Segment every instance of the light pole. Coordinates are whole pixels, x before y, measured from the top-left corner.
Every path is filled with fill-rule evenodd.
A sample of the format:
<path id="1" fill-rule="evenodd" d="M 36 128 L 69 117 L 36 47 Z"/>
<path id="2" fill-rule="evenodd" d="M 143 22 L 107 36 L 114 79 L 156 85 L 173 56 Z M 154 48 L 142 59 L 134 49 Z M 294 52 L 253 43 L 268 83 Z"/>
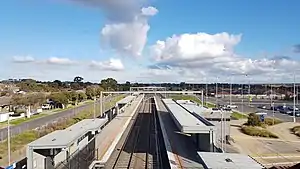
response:
<path id="1" fill-rule="evenodd" d="M 296 76 L 294 71 L 294 96 L 293 101 L 294 101 L 293 114 L 293 121 L 296 122 L 295 112 L 296 104 L 295 106 L 296 100 L 296 83 L 295 85 L 296 81 L 295 83 L 296 77 L 295 76 Z"/>
<path id="2" fill-rule="evenodd" d="M 248 77 L 248 104 L 250 107 L 250 96 L 251 98 L 250 94 L 251 92 L 250 85 L 250 78 L 246 73 L 246 77 Z"/>
<path id="3" fill-rule="evenodd" d="M 206 78 L 206 105 L 207 107 L 208 97 L 208 83 Z"/>
<path id="4" fill-rule="evenodd" d="M 216 87 L 216 91 L 215 96 L 216 94 L 216 107 L 218 104 L 218 78 L 217 76 Z"/>
<path id="5" fill-rule="evenodd" d="M 271 79 L 270 89 L 271 87 L 271 92 L 270 96 L 272 109 L 273 123 L 274 126 L 275 120 L 274 117 L 275 119 L 274 114 L 274 108 L 273 97 L 273 93 L 272 89 L 273 91 L 272 85 L 272 81 Z"/>
<path id="6" fill-rule="evenodd" d="M 11 152 L 10 147 L 10 115 L 8 115 L 8 123 L 7 130 L 8 134 L 7 132 L 8 136 L 8 140 L 7 138 L 8 142 L 8 163 L 10 167 L 11 161 L 11 156 L 10 152 L 11 154 L 10 150 Z"/>
<path id="7" fill-rule="evenodd" d="M 229 104 L 231 107 L 232 103 L 232 75 L 230 78 L 230 102 Z"/>
<path id="8" fill-rule="evenodd" d="M 242 87 L 241 91 L 242 97 L 242 113 L 244 113 L 244 85 L 242 81 Z"/>
<path id="9" fill-rule="evenodd" d="M 224 117 L 222 109 L 220 112 L 221 114 L 221 145 L 222 153 L 224 153 L 224 149 L 223 140 L 224 135 L 223 134 L 223 129 L 224 131 L 223 126 L 223 119 Z"/>

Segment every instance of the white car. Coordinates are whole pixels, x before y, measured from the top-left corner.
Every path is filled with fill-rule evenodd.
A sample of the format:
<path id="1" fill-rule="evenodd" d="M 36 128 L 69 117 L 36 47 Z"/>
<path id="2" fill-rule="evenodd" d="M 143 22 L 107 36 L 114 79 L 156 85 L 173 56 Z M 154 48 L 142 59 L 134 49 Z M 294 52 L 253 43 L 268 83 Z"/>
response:
<path id="1" fill-rule="evenodd" d="M 237 108 L 239 107 L 236 105 L 227 105 L 227 107 L 232 109 Z"/>

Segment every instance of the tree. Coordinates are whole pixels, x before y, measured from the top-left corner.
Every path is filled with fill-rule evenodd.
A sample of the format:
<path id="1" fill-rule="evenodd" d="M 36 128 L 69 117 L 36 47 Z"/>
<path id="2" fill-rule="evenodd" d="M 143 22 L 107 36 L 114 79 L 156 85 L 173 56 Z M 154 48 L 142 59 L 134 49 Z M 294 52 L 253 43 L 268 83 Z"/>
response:
<path id="1" fill-rule="evenodd" d="M 100 86 L 96 88 L 96 96 L 100 97 L 102 91 L 104 91 L 104 89 Z"/>
<path id="2" fill-rule="evenodd" d="M 56 107 L 60 107 L 64 108 L 68 103 L 69 100 L 68 99 L 67 95 L 64 93 L 52 93 L 49 97 L 54 103 L 55 101 Z M 62 106 L 59 106 L 60 103 Z"/>
<path id="3" fill-rule="evenodd" d="M 88 99 L 93 99 L 94 96 L 96 96 L 96 90 L 95 86 L 88 86 L 86 89 L 86 95 Z"/>
<path id="4" fill-rule="evenodd" d="M 113 90 L 111 91 L 117 90 L 118 84 L 116 80 L 112 78 L 109 78 L 101 80 L 101 86 L 104 90 L 109 91 Z"/>
<path id="5" fill-rule="evenodd" d="M 77 103 L 79 96 L 77 92 L 73 91 L 69 93 L 69 98 L 67 99 L 71 100 L 74 104 L 75 103 L 76 106 L 77 104 Z"/>
<path id="6" fill-rule="evenodd" d="M 81 92 L 79 92 L 78 95 L 78 100 L 81 102 L 87 99 L 87 95 L 85 93 Z"/>
<path id="7" fill-rule="evenodd" d="M 79 83 L 83 81 L 85 79 L 83 77 L 77 76 L 74 78 L 74 82 L 77 83 Z"/>
<path id="8" fill-rule="evenodd" d="M 254 113 L 250 113 L 248 117 L 247 125 L 254 126 L 261 126 L 261 122 L 259 116 Z"/>

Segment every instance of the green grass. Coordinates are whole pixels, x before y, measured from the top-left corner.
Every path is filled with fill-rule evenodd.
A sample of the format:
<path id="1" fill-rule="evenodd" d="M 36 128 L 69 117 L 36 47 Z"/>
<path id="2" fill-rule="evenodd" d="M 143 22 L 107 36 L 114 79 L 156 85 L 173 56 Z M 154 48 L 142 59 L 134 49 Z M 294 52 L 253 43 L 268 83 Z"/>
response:
<path id="1" fill-rule="evenodd" d="M 212 103 L 206 102 L 205 104 L 208 108 L 212 108 L 216 107 L 216 105 Z"/>
<path id="2" fill-rule="evenodd" d="M 292 128 L 291 131 L 296 135 L 300 137 L 300 126 L 296 126 Z"/>
<path id="3" fill-rule="evenodd" d="M 172 99 L 177 100 L 190 100 L 200 104 L 202 104 L 202 102 L 197 97 L 189 95 L 174 95 L 170 96 Z"/>
<path id="4" fill-rule="evenodd" d="M 40 118 L 46 116 L 46 114 L 36 114 L 38 115 L 33 115 L 29 118 L 24 118 L 26 117 L 17 119 L 14 120 L 11 120 L 10 123 L 12 125 L 18 125 L 25 122 L 35 119 Z"/>
<path id="5" fill-rule="evenodd" d="M 260 137 L 273 138 L 278 138 L 278 136 L 267 130 L 262 128 L 251 126 L 242 126 L 241 129 L 241 131 L 245 134 L 252 136 Z"/>
<path id="6" fill-rule="evenodd" d="M 237 120 L 242 119 L 246 119 L 249 117 L 245 114 L 244 114 L 237 112 L 233 111 L 231 115 L 231 118 Z"/>
<path id="7" fill-rule="evenodd" d="M 50 125 L 45 129 L 39 131 L 35 130 L 26 131 L 20 134 L 16 135 L 11 138 L 11 151 L 13 152 L 22 148 L 26 145 L 35 140 L 39 138 L 56 130 L 61 130 L 66 128 L 84 119 L 91 118 L 93 117 L 93 106 L 92 104 L 89 108 L 89 109 L 81 111 L 78 115 L 65 121 L 58 123 L 54 125 Z M 5 156 L 7 155 L 7 140 L 0 142 L 0 159 Z M 121 100 L 125 96 L 123 94 L 112 99 L 110 103 L 106 103 L 103 105 L 107 108 L 115 105 L 117 101 Z M 96 108 L 97 115 L 98 117 L 100 114 L 100 109 L 98 105 Z"/>
<path id="8" fill-rule="evenodd" d="M 37 139 L 38 138 L 38 134 L 37 131 L 31 130 L 33 131 L 28 131 L 24 132 L 21 134 L 15 136 L 11 138 L 11 151 L 13 152 L 22 148 L 27 144 Z M 7 148 L 8 143 L 6 139 L 5 141 L 1 142 L 0 145 L 0 159 L 5 156 L 7 155 Z"/>

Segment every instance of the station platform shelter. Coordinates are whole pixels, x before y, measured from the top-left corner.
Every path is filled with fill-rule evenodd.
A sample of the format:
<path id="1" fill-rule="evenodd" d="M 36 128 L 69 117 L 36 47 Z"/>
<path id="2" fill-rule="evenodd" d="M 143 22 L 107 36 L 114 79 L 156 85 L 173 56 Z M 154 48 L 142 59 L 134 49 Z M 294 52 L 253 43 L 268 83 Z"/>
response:
<path id="1" fill-rule="evenodd" d="M 58 166 L 62 166 L 60 168 L 68 168 L 77 169 L 76 165 L 82 163 L 81 161 L 86 161 L 86 159 L 76 159 L 80 161 L 73 161 L 74 163 L 70 163 L 75 154 L 79 152 L 89 144 L 92 143 L 94 144 L 95 136 L 100 132 L 107 122 L 108 119 L 85 119 L 69 127 L 64 130 L 59 130 L 55 131 L 36 140 L 28 144 L 27 149 L 27 168 L 32 169 L 50 169 L 59 168 Z M 92 145 L 91 148 L 95 149 L 95 145 Z M 94 158 L 93 156 L 89 158 Z"/>

